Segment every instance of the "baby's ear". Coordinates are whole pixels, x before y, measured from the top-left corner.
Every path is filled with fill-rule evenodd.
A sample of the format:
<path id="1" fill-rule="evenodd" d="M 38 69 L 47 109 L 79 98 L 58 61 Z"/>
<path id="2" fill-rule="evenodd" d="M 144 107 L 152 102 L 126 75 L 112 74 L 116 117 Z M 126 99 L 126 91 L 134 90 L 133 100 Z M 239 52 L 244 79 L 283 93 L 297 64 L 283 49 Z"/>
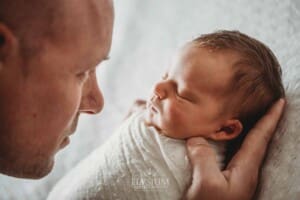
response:
<path id="1" fill-rule="evenodd" d="M 214 133 L 210 135 L 210 137 L 212 140 L 219 141 L 231 140 L 235 138 L 241 133 L 243 129 L 243 125 L 242 124 L 239 120 L 235 119 L 231 119 L 229 120 L 228 120 L 223 124 L 221 128 Z"/>

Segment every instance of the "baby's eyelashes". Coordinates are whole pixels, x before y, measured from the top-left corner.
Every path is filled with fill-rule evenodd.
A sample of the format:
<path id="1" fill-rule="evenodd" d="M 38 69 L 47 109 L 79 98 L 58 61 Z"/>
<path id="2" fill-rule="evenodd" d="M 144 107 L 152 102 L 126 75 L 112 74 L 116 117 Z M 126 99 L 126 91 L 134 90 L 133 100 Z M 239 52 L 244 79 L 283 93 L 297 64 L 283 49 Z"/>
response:
<path id="1" fill-rule="evenodd" d="M 163 79 L 161 80 L 166 80 L 168 78 L 168 74 L 166 72 L 161 78 Z"/>

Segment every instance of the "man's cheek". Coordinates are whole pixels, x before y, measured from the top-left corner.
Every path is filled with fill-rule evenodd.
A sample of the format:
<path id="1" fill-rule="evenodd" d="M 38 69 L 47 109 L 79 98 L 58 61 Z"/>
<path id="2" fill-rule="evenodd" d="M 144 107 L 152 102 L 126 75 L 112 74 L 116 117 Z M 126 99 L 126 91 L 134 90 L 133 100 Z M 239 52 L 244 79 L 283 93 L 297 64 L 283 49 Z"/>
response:
<path id="1" fill-rule="evenodd" d="M 72 84 L 70 83 L 68 87 L 63 89 L 61 92 L 63 93 L 61 99 L 62 102 L 60 103 L 64 104 L 64 106 L 68 108 L 69 112 L 72 112 L 72 115 L 76 115 L 81 103 L 83 90 L 82 91 L 82 87 L 75 85 L 77 84 Z"/>

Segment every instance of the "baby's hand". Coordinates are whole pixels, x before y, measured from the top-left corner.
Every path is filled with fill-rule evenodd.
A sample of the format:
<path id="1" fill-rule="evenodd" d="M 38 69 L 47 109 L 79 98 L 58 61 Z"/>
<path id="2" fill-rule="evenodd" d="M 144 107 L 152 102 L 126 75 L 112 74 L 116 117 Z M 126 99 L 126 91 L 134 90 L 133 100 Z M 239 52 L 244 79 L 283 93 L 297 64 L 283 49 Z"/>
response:
<path id="1" fill-rule="evenodd" d="M 222 189 L 218 186 L 222 186 L 226 180 L 225 179 L 220 170 L 217 161 L 217 156 L 215 151 L 212 147 L 207 140 L 201 137 L 195 137 L 187 139 L 187 152 L 190 159 L 191 164 L 193 168 L 192 179 L 192 185 L 188 190 L 184 199 L 198 199 L 198 194 L 203 194 L 202 189 L 206 189 L 205 193 L 211 193 L 215 194 L 214 199 L 223 199 L 222 196 L 216 195 L 219 194 L 214 191 L 217 189 Z M 201 196 L 201 198 L 207 199 L 205 195 Z"/>
<path id="2" fill-rule="evenodd" d="M 128 113 L 125 118 L 126 119 L 132 115 L 134 113 L 145 109 L 146 107 L 146 101 L 141 99 L 139 99 L 135 100 L 135 101 L 131 107 Z"/>
<path id="3" fill-rule="evenodd" d="M 192 137 L 187 140 L 187 145 L 186 143 L 188 150 L 188 154 L 189 158 L 203 157 L 208 158 L 214 159 L 215 162 L 217 162 L 216 159 L 216 154 L 214 150 L 208 142 L 207 140 L 202 137 Z M 192 166 L 198 165 L 202 165 L 201 160 L 196 159 L 190 159 Z M 199 146 L 201 147 L 199 151 Z"/>

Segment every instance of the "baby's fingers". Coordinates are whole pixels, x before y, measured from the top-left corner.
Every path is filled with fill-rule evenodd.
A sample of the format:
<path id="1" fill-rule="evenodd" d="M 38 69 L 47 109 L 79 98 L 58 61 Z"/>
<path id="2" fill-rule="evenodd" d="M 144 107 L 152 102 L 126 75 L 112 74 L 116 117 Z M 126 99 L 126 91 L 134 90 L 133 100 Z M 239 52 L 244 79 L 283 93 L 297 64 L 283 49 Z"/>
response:
<path id="1" fill-rule="evenodd" d="M 219 165 L 217 161 L 217 155 L 215 151 L 208 142 L 208 141 L 201 137 L 195 137 L 187 140 L 187 151 L 193 170 L 193 177 L 196 179 L 203 181 L 212 180 L 218 178 L 218 179 L 222 179 L 222 173 L 219 167 Z"/>
<path id="2" fill-rule="evenodd" d="M 200 137 L 194 137 L 188 139 L 186 144 L 187 146 L 187 152 L 192 165 L 199 164 L 205 160 L 207 161 L 208 160 L 215 161 L 216 163 L 216 155 L 214 151 L 211 147 L 209 143 L 204 138 Z"/>
<path id="3" fill-rule="evenodd" d="M 224 188 L 227 188 L 227 183 L 222 173 L 219 168 L 216 157 L 216 154 L 214 150 L 207 141 L 203 138 L 199 137 L 194 137 L 196 138 L 191 138 L 187 140 L 187 150 L 188 154 L 192 167 L 192 183 L 190 187 L 189 187 L 185 196 L 185 199 L 216 199 L 220 199 L 224 195 L 215 195 L 214 191 L 218 191 L 218 194 L 223 194 Z M 212 198 L 211 195 L 214 197 Z"/>
<path id="4" fill-rule="evenodd" d="M 229 166 L 232 165 L 237 166 L 246 165 L 245 167 L 253 166 L 253 167 L 258 169 L 260 166 L 265 154 L 267 146 L 275 131 L 278 122 L 282 114 L 284 108 L 285 102 L 282 98 L 276 102 L 268 112 L 268 113 L 259 120 L 253 129 L 249 132 L 242 145 L 241 148 L 234 157 Z"/>

